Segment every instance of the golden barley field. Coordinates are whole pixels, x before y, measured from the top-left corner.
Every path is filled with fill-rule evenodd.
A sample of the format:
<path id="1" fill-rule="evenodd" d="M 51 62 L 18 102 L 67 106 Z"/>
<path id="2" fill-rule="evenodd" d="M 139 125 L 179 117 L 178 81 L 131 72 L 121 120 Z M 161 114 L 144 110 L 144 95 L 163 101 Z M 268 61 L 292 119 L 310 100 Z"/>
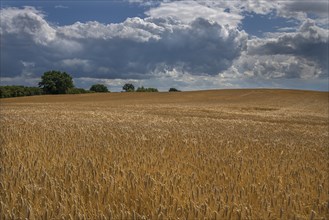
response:
<path id="1" fill-rule="evenodd" d="M 329 145 L 328 92 L 284 90 L 246 89 L 169 93 L 122 93 L 42 96 L 0 99 L 0 219 L 228 219 L 329 219 Z"/>

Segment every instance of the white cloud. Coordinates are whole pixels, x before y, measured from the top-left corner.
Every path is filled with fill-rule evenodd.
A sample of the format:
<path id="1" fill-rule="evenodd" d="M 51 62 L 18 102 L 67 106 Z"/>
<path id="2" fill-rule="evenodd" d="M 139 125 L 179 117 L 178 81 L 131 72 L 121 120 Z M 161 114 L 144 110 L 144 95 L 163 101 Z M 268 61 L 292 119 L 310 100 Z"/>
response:
<path id="1" fill-rule="evenodd" d="M 327 74 L 328 68 L 328 56 L 329 38 L 328 40 L 329 30 L 321 28 L 316 25 L 314 21 L 308 19 L 301 25 L 297 32 L 289 33 L 283 33 L 277 34 L 275 38 L 261 39 L 254 39 L 249 41 L 248 46 L 248 55 L 280 55 L 295 56 L 305 61 L 313 62 L 322 69 L 323 74 Z"/>
<path id="2" fill-rule="evenodd" d="M 280 32 L 293 32 L 297 30 L 297 28 L 295 27 L 284 27 L 280 28 L 275 29 Z M 267 33 L 270 34 L 272 33 Z M 277 32 L 276 34 L 278 34 Z"/>
<path id="3" fill-rule="evenodd" d="M 229 78 L 242 78 L 265 79 L 271 80 L 272 79 L 315 79 L 319 77 L 324 74 L 323 70 L 313 61 L 308 60 L 304 58 L 295 56 L 287 55 L 251 55 L 245 54 L 234 62 L 231 68 L 222 74 L 222 77 Z"/>
<path id="4" fill-rule="evenodd" d="M 60 61 L 62 65 L 63 69 L 71 69 L 76 71 L 80 71 L 89 72 L 94 70 L 94 68 L 91 62 L 91 61 L 83 59 L 74 58 L 72 59 L 65 59 L 61 61 Z"/>
<path id="5" fill-rule="evenodd" d="M 221 7 L 211 7 L 204 2 L 188 1 L 174 1 L 176 2 L 162 3 L 157 8 L 151 8 L 146 14 L 151 17 L 156 18 L 173 17 L 171 18 L 177 19 L 187 24 L 199 17 L 207 20 L 216 22 L 222 25 L 229 25 L 235 27 L 240 23 L 243 18 L 241 15 L 232 13 L 225 12 L 225 8 Z"/>
<path id="6" fill-rule="evenodd" d="M 19 75 L 22 71 L 16 63 L 18 58 L 17 51 L 21 52 L 20 56 L 28 62 L 36 62 L 36 70 L 44 70 L 62 67 L 74 73 L 75 76 L 85 77 L 93 75 L 97 78 L 145 78 L 152 77 L 152 72 L 160 70 L 166 71 L 178 67 L 183 71 L 193 74 L 213 75 L 228 68 L 234 60 L 246 46 L 247 36 L 244 32 L 228 26 L 221 25 L 213 21 L 209 21 L 203 18 L 198 18 L 187 24 L 173 18 L 154 18 L 150 17 L 145 19 L 135 18 L 129 18 L 123 23 L 105 25 L 97 22 L 77 23 L 67 26 L 52 26 L 53 37 L 45 45 L 35 41 L 33 37 L 38 37 L 38 33 L 45 31 L 50 27 L 39 11 L 30 8 L 20 9 L 3 9 L 6 18 L 3 22 L 4 40 L 13 47 L 4 47 L 5 58 L 8 62 L 2 72 Z M 13 27 L 14 23 L 12 23 L 19 18 L 23 25 Z M 21 46 L 22 40 L 28 44 L 25 48 Z M 20 15 L 24 13 L 24 19 Z"/>
<path id="7" fill-rule="evenodd" d="M 59 9 L 67 9 L 70 7 L 63 5 L 55 5 L 54 8 Z"/>
<path id="8" fill-rule="evenodd" d="M 26 7 L 20 11 L 15 8 L 11 8 L 1 9 L 1 33 L 2 35 L 6 34 L 23 35 L 25 34 L 32 38 L 36 44 L 46 45 L 54 40 L 56 36 L 56 32 L 53 27 L 50 26 L 44 19 L 44 14 L 40 11 L 39 11 L 32 7 Z"/>
<path id="9" fill-rule="evenodd" d="M 328 49 L 329 47 L 328 30 L 318 27 L 313 20 L 306 20 L 298 29 L 296 32 L 290 33 L 278 33 L 271 35 L 267 38 L 256 38 L 249 40 L 247 50 L 243 52 L 241 56 L 233 62 L 232 66 L 227 70 L 220 75 L 225 78 L 248 78 L 257 80 L 262 79 L 266 79 L 270 80 L 275 79 L 317 79 L 321 78 L 325 80 L 328 76 Z"/>
<path id="10" fill-rule="evenodd" d="M 329 21 L 328 22 L 329 2 L 326 0 L 312 0 L 314 1 L 306 0 L 295 0 L 293 1 L 286 1 L 282 3 L 281 2 L 281 7 L 279 7 L 278 14 L 280 16 L 291 18 L 297 18 L 301 20 L 305 20 L 308 16 L 313 16 L 318 25 L 328 25 Z"/>
<path id="11" fill-rule="evenodd" d="M 280 17 L 295 19 L 302 21 L 311 16 L 315 20 L 318 25 L 328 26 L 329 24 L 328 16 L 329 10 L 329 2 L 326 0 L 299 0 L 279 1 L 248 0 L 238 1 L 216 0 L 196 0 L 192 1 L 188 0 L 182 0 L 178 1 L 170 0 L 156 0 L 152 1 L 136 0 L 128 0 L 131 2 L 143 4 L 146 2 L 152 2 L 155 7 L 150 9 L 150 11 L 146 14 L 154 17 L 161 16 L 172 16 L 180 19 L 184 21 L 189 21 L 196 17 L 201 17 L 217 21 L 221 24 L 227 24 L 235 26 L 241 22 L 246 12 L 264 15 L 274 13 Z"/>
<path id="12" fill-rule="evenodd" d="M 158 33 L 159 35 L 163 30 L 163 28 L 152 23 L 136 17 L 137 18 L 128 18 L 125 22 L 117 24 L 107 24 L 107 25 L 94 21 L 85 23 L 77 22 L 72 25 L 58 27 L 58 34 L 71 39 L 100 39 L 107 40 L 115 38 L 119 38 L 133 40 L 137 42 L 145 42 L 151 39 L 159 39 Z"/>
<path id="13" fill-rule="evenodd" d="M 102 82 L 119 90 L 121 85 L 128 81 L 132 82 L 139 86 L 157 87 L 162 90 L 166 90 L 170 87 L 177 87 L 183 89 L 197 89 L 257 86 L 257 80 L 262 86 L 274 79 L 279 83 L 286 79 L 306 80 L 316 80 L 325 78 L 328 73 L 328 30 L 318 25 L 318 20 L 305 20 L 300 27 L 288 33 L 283 30 L 275 34 L 270 33 L 264 38 L 253 38 L 248 40 L 248 35 L 237 27 L 243 18 L 243 12 L 248 11 L 265 14 L 270 13 L 275 8 L 281 11 L 282 16 L 291 16 L 287 13 L 283 15 L 283 11 L 302 11 L 289 8 L 284 1 L 281 6 L 277 6 L 277 2 L 243 1 L 240 5 L 239 1 L 205 1 L 173 2 L 167 1 L 151 8 L 147 13 L 148 18 L 129 18 L 122 23 L 112 24 L 103 24 L 95 21 L 83 23 L 79 22 L 66 26 L 50 25 L 43 12 L 31 7 L 1 9 L 1 65 L 1 84 L 22 81 L 29 83 L 34 82 L 43 72 L 53 69 L 57 69 L 69 72 L 78 84 L 87 88 L 93 82 Z M 320 9 L 317 14 L 322 15 Z"/>
<path id="14" fill-rule="evenodd" d="M 239 87 L 239 84 L 229 80 L 221 78 L 217 76 L 202 76 L 192 75 L 187 73 L 183 73 L 174 69 L 163 74 L 159 74 L 157 78 L 141 79 L 111 79 L 91 78 L 85 77 L 79 78 L 75 78 L 74 81 L 77 84 L 88 87 L 90 85 L 98 83 L 104 84 L 112 91 L 122 91 L 122 86 L 126 83 L 132 83 L 136 88 L 141 86 L 148 87 L 154 87 L 159 89 L 159 91 L 168 91 L 169 88 L 174 87 L 178 89 L 189 90 L 199 90 L 225 88 Z"/>

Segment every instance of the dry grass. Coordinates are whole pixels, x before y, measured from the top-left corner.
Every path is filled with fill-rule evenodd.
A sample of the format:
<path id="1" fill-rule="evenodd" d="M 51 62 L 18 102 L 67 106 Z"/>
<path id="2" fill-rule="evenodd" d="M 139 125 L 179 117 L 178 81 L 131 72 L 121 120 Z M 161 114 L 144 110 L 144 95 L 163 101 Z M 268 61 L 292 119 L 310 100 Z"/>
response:
<path id="1" fill-rule="evenodd" d="M 30 97 L 1 100 L 0 166 L 0 219 L 20 218 L 41 219 L 110 219 L 280 219 L 329 219 L 328 126 L 328 93 L 284 90 L 224 90 L 216 91 L 145 94 L 97 94 Z"/>

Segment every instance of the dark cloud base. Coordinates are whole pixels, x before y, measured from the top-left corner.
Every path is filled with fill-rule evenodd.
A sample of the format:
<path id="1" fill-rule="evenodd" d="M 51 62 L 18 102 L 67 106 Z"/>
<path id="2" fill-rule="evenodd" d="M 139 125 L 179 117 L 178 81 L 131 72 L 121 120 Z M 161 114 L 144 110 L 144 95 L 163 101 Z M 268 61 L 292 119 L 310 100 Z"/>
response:
<path id="1" fill-rule="evenodd" d="M 248 35 L 237 27 L 211 20 L 207 17 L 194 19 L 189 21 L 180 18 L 168 17 L 129 18 L 123 23 L 105 25 L 97 22 L 76 23 L 68 26 L 58 26 L 48 23 L 43 12 L 31 7 L 24 8 L 7 8 L 1 9 L 1 84 L 21 81 L 21 85 L 33 82 L 46 71 L 56 69 L 69 72 L 83 85 L 82 79 L 94 79 L 94 81 L 109 80 L 120 82 L 120 80 L 135 80 L 140 83 L 160 82 L 181 85 L 187 88 L 191 85 L 201 89 L 205 85 L 211 87 L 216 86 L 220 87 L 235 86 L 238 81 L 242 87 L 242 82 L 251 80 L 264 82 L 276 79 L 286 79 L 307 80 L 315 82 L 328 79 L 328 30 L 320 27 L 314 20 L 306 19 L 297 31 L 288 33 L 273 33 L 273 36 L 248 39 Z M 318 89 L 323 89 L 322 82 Z M 195 8 L 197 3 L 190 6 Z M 320 9 L 318 13 L 323 14 Z"/>

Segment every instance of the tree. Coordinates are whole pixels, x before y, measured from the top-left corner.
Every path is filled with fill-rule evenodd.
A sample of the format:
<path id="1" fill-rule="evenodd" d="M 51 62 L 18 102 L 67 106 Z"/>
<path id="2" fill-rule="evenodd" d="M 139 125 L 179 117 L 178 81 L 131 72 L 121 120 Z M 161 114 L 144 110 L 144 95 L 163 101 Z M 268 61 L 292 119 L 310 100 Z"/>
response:
<path id="1" fill-rule="evenodd" d="M 135 88 L 133 84 L 127 83 L 123 86 L 123 90 L 125 90 L 127 92 L 134 92 L 135 90 Z"/>
<path id="2" fill-rule="evenodd" d="M 91 86 L 90 91 L 99 92 L 108 92 L 108 89 L 105 85 L 101 84 L 95 84 Z"/>
<path id="3" fill-rule="evenodd" d="M 158 89 L 156 88 L 145 88 L 142 86 L 143 87 L 138 87 L 136 91 L 137 92 L 158 92 Z"/>
<path id="4" fill-rule="evenodd" d="M 69 90 L 68 88 L 67 94 L 79 94 L 90 93 L 93 91 L 86 90 L 82 88 L 70 88 Z"/>
<path id="5" fill-rule="evenodd" d="M 70 88 L 74 88 L 74 86 L 73 81 L 71 76 L 65 72 L 55 71 L 51 71 L 45 72 L 41 78 L 42 79 L 39 83 L 39 87 L 41 87 L 46 94 L 66 94 Z"/>
<path id="6" fill-rule="evenodd" d="M 179 92 L 181 91 L 175 88 L 171 88 L 170 87 L 169 92 Z"/>
<path id="7" fill-rule="evenodd" d="M 138 87 L 136 91 L 137 92 L 146 92 L 146 87 L 145 89 L 143 85 L 142 87 Z"/>
<path id="8" fill-rule="evenodd" d="M 0 98 L 18 97 L 23 96 L 41 95 L 42 94 L 42 90 L 40 88 L 36 87 L 15 86 L 0 86 Z"/>

